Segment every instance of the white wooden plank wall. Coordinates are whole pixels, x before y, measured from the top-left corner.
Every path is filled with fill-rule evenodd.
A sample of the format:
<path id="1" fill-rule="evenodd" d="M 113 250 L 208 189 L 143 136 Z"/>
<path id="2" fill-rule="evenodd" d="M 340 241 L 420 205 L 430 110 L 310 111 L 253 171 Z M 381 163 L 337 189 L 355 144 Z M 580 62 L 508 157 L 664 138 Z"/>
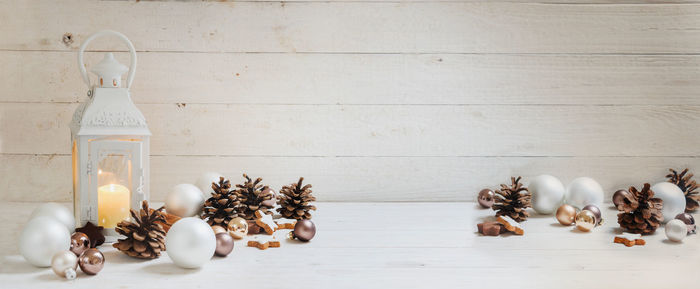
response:
<path id="1" fill-rule="evenodd" d="M 239 182 L 241 172 L 262 177 L 276 189 L 302 175 L 315 186 L 319 201 L 470 201 L 479 189 L 505 182 L 512 175 L 554 174 L 566 182 L 583 175 L 594 177 L 611 193 L 617 188 L 662 180 L 668 167 L 700 167 L 700 1 L 541 1 L 285 1 L 185 2 L 71 1 L 0 1 L 0 201 L 67 201 L 71 200 L 69 120 L 78 102 L 85 100 L 85 89 L 76 68 L 76 50 L 86 36 L 100 29 L 113 29 L 125 33 L 138 49 L 139 65 L 131 94 L 152 128 L 152 197 L 161 201 L 171 186 L 192 181 L 203 171 L 219 171 Z M 93 50 L 125 50 L 118 42 L 105 39 L 94 43 Z M 74 43 L 62 43 L 64 33 L 72 33 Z M 95 63 L 102 55 L 90 52 L 88 64 Z M 125 52 L 116 55 L 124 63 L 129 63 Z"/>

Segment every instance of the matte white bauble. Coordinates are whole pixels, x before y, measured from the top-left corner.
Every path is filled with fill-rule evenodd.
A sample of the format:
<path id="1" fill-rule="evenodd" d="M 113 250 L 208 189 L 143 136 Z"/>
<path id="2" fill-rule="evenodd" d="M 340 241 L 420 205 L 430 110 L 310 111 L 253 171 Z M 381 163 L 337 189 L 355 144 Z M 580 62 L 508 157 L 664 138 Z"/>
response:
<path id="1" fill-rule="evenodd" d="M 23 229 L 19 239 L 19 250 L 21 255 L 31 264 L 38 267 L 50 267 L 52 258 L 56 253 L 69 250 L 71 241 L 70 233 L 63 223 L 49 217 L 39 216 L 30 220 Z"/>
<path id="2" fill-rule="evenodd" d="M 604 191 L 599 183 L 593 179 L 588 177 L 580 177 L 575 179 L 568 185 L 566 195 L 566 203 L 571 205 L 580 209 L 587 205 L 592 204 L 600 208 L 604 198 Z"/>
<path id="3" fill-rule="evenodd" d="M 213 230 L 207 223 L 199 218 L 191 217 L 185 218 L 178 221 L 171 227 L 166 236 L 166 242 L 167 254 L 177 266 L 184 268 L 198 268 L 210 260 L 214 253 L 216 248 L 216 238 Z"/>
<path id="4" fill-rule="evenodd" d="M 205 197 L 209 197 L 213 191 L 212 187 L 212 183 L 218 183 L 220 179 L 220 177 L 224 177 L 220 173 L 214 172 L 206 172 L 199 177 L 195 184 L 204 194 Z"/>
<path id="5" fill-rule="evenodd" d="M 205 200 L 201 190 L 192 184 L 178 184 L 166 195 L 165 206 L 167 212 L 182 217 L 190 217 L 198 214 L 203 207 Z"/>
<path id="6" fill-rule="evenodd" d="M 62 205 L 55 203 L 46 203 L 41 205 L 34 210 L 30 216 L 30 220 L 36 217 L 42 216 L 51 218 L 56 220 L 65 225 L 71 234 L 75 231 L 75 226 L 76 222 L 73 214 L 68 208 Z"/>
<path id="7" fill-rule="evenodd" d="M 552 214 L 563 202 L 565 192 L 565 188 L 561 181 L 555 177 L 550 175 L 540 175 L 533 179 L 528 186 L 528 190 L 532 193 L 532 206 L 535 211 L 540 214 Z"/>
<path id="8" fill-rule="evenodd" d="M 683 213 L 685 211 L 686 203 L 685 196 L 682 190 L 676 185 L 672 183 L 666 182 L 661 182 L 652 186 L 651 189 L 654 193 L 654 197 L 662 199 L 663 205 L 662 211 L 664 219 L 664 223 L 668 222 L 674 219 L 676 215 Z"/>
<path id="9" fill-rule="evenodd" d="M 670 220 L 665 226 L 665 233 L 668 239 L 675 242 L 680 242 L 686 237 L 687 233 L 687 228 L 686 224 L 682 221 L 677 219 Z"/>

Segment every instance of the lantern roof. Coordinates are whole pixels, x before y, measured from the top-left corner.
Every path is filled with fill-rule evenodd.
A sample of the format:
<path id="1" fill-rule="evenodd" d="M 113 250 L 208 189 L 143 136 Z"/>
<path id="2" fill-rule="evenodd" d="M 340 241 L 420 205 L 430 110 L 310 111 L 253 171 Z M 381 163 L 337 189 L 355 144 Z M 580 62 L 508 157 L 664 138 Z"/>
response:
<path id="1" fill-rule="evenodd" d="M 128 71 L 128 67 L 118 62 L 114 57 L 113 53 L 107 52 L 102 60 L 91 68 L 91 72 L 92 72 L 101 78 L 106 78 L 110 79 L 114 77 L 119 77 Z"/>
<path id="2" fill-rule="evenodd" d="M 133 104 L 127 88 L 104 88 L 96 87 L 91 91 L 92 97 L 78 107 L 75 112 L 71 124 L 71 131 L 74 136 L 99 135 L 123 135 L 150 136 L 151 134 L 146 123 L 145 118 L 139 109 Z"/>

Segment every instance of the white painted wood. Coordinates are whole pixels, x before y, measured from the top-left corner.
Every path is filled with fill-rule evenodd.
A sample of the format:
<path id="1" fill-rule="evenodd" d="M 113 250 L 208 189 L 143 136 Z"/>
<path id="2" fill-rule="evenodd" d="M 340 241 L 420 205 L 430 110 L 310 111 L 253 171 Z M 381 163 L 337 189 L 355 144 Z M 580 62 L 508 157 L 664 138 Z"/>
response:
<path id="1" fill-rule="evenodd" d="M 700 237 L 692 235 L 679 244 L 667 243 L 662 230 L 645 238 L 647 246 L 629 248 L 611 242 L 617 232 L 614 211 L 604 207 L 605 225 L 589 233 L 580 233 L 559 225 L 552 216 L 532 217 L 525 222 L 525 236 L 484 237 L 476 234 L 476 224 L 492 214 L 491 210 L 478 210 L 475 203 L 403 203 L 377 204 L 355 203 L 320 203 L 313 219 L 318 229 L 316 238 L 307 244 L 283 242 L 282 247 L 264 251 L 243 246 L 239 240 L 231 256 L 224 258 L 215 258 L 199 270 L 186 270 L 175 267 L 165 255 L 158 259 L 146 261 L 132 259 L 108 246 L 102 246 L 107 262 L 101 273 L 91 277 L 81 274 L 73 281 L 60 280 L 47 268 L 41 269 L 30 266 L 19 256 L 15 245 L 21 228 L 36 203 L 0 203 L 0 208 L 10 218 L 0 224 L 4 234 L 0 235 L 0 270 L 3 282 L 18 288 L 50 287 L 55 288 L 95 287 L 106 288 L 138 287 L 147 284 L 155 288 L 185 288 L 233 286 L 263 288 L 284 288 L 304 275 L 304 288 L 356 288 L 360 281 L 363 288 L 435 288 L 436 284 L 447 287 L 495 288 L 595 288 L 612 284 L 632 288 L 685 288 L 695 281 L 695 266 L 700 260 Z"/>
<path id="2" fill-rule="evenodd" d="M 6 50 L 70 50 L 62 41 L 62 36 L 69 31 L 75 38 L 74 47 L 95 30 L 110 27 L 126 34 L 140 51 L 313 52 L 340 52 L 425 53 L 438 52 L 461 53 L 696 53 L 700 48 L 700 5 L 693 4 L 675 5 L 551 5 L 512 3 L 434 3 L 428 2 L 406 3 L 247 2 L 241 3 L 164 2 L 64 1 L 59 5 L 47 5 L 40 1 L 6 1 L 0 2 L 0 35 L 4 35 L 0 48 Z M 106 44 L 94 47 L 100 49 L 120 47 Z"/>
<path id="3" fill-rule="evenodd" d="M 700 57 L 693 55 L 680 56 L 636 55 L 492 55 L 450 54 L 402 55 L 396 54 L 266 54 L 210 53 L 174 53 L 150 52 L 139 54 L 139 72 L 131 92 L 136 103 L 231 103 L 264 104 L 549 104 L 581 105 L 586 104 L 669 104 L 700 105 L 700 68 Z M 73 102 L 86 100 L 85 89 L 75 66 L 75 52 L 13 51 L 0 51 L 0 67 L 12 67 L 0 71 L 0 102 Z M 88 53 L 88 63 L 97 63 L 103 53 Z M 128 62 L 128 54 L 115 55 L 123 64 Z"/>
<path id="4" fill-rule="evenodd" d="M 180 183 L 194 183 L 203 172 L 216 171 L 228 176 L 235 183 L 242 182 L 241 174 L 245 172 L 252 176 L 262 177 L 265 183 L 276 189 L 293 182 L 302 176 L 313 185 L 315 195 L 319 201 L 383 202 L 390 201 L 414 202 L 419 201 L 473 201 L 478 191 L 486 187 L 497 188 L 500 183 L 508 183 L 511 175 L 523 175 L 525 182 L 540 174 L 553 174 L 566 184 L 578 176 L 589 176 L 598 180 L 606 191 L 605 201 L 609 201 L 615 190 L 633 185 L 639 187 L 645 182 L 655 183 L 663 180 L 669 168 L 700 167 L 700 158 L 672 157 L 438 157 L 239 157 L 217 156 L 152 156 L 151 161 L 151 200 L 162 201 L 173 186 Z M 72 198 L 70 155 L 0 155 L 0 201 L 29 201 L 40 202 L 53 201 L 70 202 Z"/>
<path id="5" fill-rule="evenodd" d="M 140 108 L 148 121 L 152 133 L 151 146 L 153 155 L 303 156 L 687 156 L 691 157 L 700 155 L 700 135 L 691 133 L 700 123 L 700 106 L 502 106 L 496 105 L 456 106 L 426 105 L 404 106 L 364 105 L 243 105 L 193 104 L 181 108 L 176 105 L 142 104 Z M 65 154 L 70 152 L 68 125 L 76 104 L 35 104 L 7 103 L 0 106 L 0 136 L 2 140 L 0 152 L 26 154 Z"/>

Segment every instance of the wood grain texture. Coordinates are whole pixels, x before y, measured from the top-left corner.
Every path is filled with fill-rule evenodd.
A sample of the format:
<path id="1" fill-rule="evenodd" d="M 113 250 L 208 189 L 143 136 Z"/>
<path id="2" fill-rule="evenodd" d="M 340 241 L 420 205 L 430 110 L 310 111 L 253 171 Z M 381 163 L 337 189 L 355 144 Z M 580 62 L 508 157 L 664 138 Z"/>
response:
<path id="1" fill-rule="evenodd" d="M 700 135 L 690 133 L 700 122 L 699 106 L 463 106 L 303 105 L 235 105 L 193 104 L 182 107 L 174 105 L 144 104 L 139 106 L 144 113 L 153 133 L 151 151 L 153 155 L 303 156 L 696 156 L 700 155 Z M 68 125 L 77 104 L 22 104 L 8 103 L 0 107 L 0 152 L 16 154 L 66 154 L 70 152 L 70 135 Z"/>
<path id="2" fill-rule="evenodd" d="M 287 104 L 527 104 L 557 104 L 578 105 L 601 104 L 673 104 L 700 105 L 700 68 L 700 56 L 614 55 L 534 55 L 408 54 L 250 54 L 228 53 L 174 53 L 150 52 L 138 54 L 139 63 L 132 94 L 135 102 L 163 104 L 188 103 Z M 10 68 L 0 71 L 0 102 L 71 102 L 84 101 L 86 88 L 77 70 L 74 52 L 14 51 L 0 51 L 0 67 Z M 103 53 L 89 53 L 87 63 L 94 64 L 101 59 Z M 128 54 L 122 53 L 116 56 L 123 63 L 128 63 Z"/>
<path id="3" fill-rule="evenodd" d="M 255 52 L 291 52 L 432 53 L 436 52 L 451 53 L 697 53 L 700 49 L 700 5 L 552 5 L 509 3 L 453 3 L 412 2 L 402 3 L 250 2 L 244 3 L 160 2 L 97 2 L 73 0 L 57 5 L 45 5 L 39 1 L 0 1 L 0 19 L 4 19 L 0 34 L 7 35 L 0 44 L 0 50 L 71 50 L 96 30 L 108 27 L 126 33 L 140 51 Z M 65 32 L 71 32 L 76 41 L 68 47 L 61 41 Z M 94 49 L 124 48 L 109 42 L 105 44 L 95 43 Z M 78 14 L 85 17 L 69 17 Z"/>
<path id="4" fill-rule="evenodd" d="M 79 274 L 78 279 L 69 283 L 60 279 L 48 269 L 32 267 L 19 256 L 15 245 L 22 225 L 36 204 L 28 203 L 0 203 L 0 209 L 10 217 L 0 225 L 6 234 L 0 235 L 0 270 L 4 281 L 16 288 L 75 288 L 79 281 L 81 287 L 117 288 L 142 286 L 147 283 L 161 288 L 195 288 L 202 285 L 202 280 L 207 280 L 207 286 L 230 286 L 233 279 L 240 287 L 283 288 L 302 273 L 311 276 L 304 281 L 305 288 L 357 288 L 357 280 L 362 280 L 363 288 L 435 288 L 436 284 L 452 287 L 489 288 L 560 288 L 563 283 L 568 288 L 592 288 L 606 284 L 622 284 L 635 288 L 683 288 L 694 282 L 694 265 L 700 261 L 700 243 L 697 235 L 691 235 L 680 244 L 668 243 L 662 231 L 645 238 L 647 246 L 629 248 L 612 242 L 613 236 L 618 233 L 614 210 L 602 208 L 606 224 L 586 234 L 558 225 L 552 216 L 531 217 L 524 224 L 526 234 L 522 236 L 484 237 L 475 233 L 476 223 L 493 214 L 491 210 L 479 210 L 474 203 L 416 203 L 410 204 L 320 203 L 313 219 L 318 229 L 316 237 L 309 243 L 282 242 L 282 247 L 263 251 L 243 246 L 243 241 L 237 241 L 233 254 L 226 258 L 214 258 L 199 270 L 185 270 L 174 266 L 165 253 L 161 258 L 145 261 L 130 258 L 108 245 L 101 246 L 107 261 L 103 271 L 92 277 Z M 277 277 L 262 281 L 249 277 L 265 272 Z M 658 278 L 664 272 L 677 273 L 676 278 Z M 628 264 L 648 264 L 652 259 L 653 266 L 632 266 Z"/>
<path id="5" fill-rule="evenodd" d="M 565 185 L 576 177 L 589 176 L 598 180 L 606 191 L 606 201 L 616 189 L 663 181 L 668 168 L 700 167 L 700 158 L 670 157 L 237 157 L 215 156 L 152 156 L 151 161 L 151 200 L 162 201 L 173 186 L 180 183 L 194 183 L 203 172 L 213 171 L 222 173 L 231 179 L 233 183 L 242 182 L 242 172 L 263 178 L 265 183 L 276 190 L 302 176 L 313 185 L 315 197 L 321 201 L 381 202 L 392 201 L 410 202 L 421 201 L 473 201 L 478 191 L 486 187 L 497 188 L 500 183 L 508 182 L 510 176 L 523 175 L 526 183 L 532 178 L 540 174 L 551 174 L 560 178 Z M 56 201 L 67 202 L 72 200 L 71 170 L 70 155 L 0 155 L 0 186 L 3 190 L 0 201 L 23 201 L 28 200 L 37 202 Z"/>

